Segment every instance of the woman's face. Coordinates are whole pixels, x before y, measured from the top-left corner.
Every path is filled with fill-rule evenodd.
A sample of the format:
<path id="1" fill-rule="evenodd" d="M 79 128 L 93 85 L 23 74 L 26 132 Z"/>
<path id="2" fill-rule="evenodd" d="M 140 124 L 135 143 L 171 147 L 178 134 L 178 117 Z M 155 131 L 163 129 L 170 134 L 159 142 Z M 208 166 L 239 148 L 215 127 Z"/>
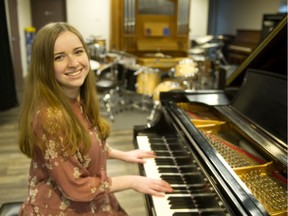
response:
<path id="1" fill-rule="evenodd" d="M 68 97 L 74 98 L 79 96 L 80 88 L 84 82 L 85 79 L 89 71 L 90 64 L 87 53 L 86 53 L 82 43 L 78 37 L 73 33 L 69 31 L 61 33 L 58 37 L 55 42 L 54 49 L 54 70 L 56 79 L 60 84 L 63 88 Z"/>

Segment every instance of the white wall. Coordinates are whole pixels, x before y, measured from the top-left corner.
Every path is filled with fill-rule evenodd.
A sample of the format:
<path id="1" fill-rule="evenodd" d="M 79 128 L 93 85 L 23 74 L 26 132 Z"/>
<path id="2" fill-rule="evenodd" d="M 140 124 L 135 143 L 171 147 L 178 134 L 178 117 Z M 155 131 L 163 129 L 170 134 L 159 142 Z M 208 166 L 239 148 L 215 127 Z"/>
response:
<path id="1" fill-rule="evenodd" d="M 208 23 L 209 4 L 209 0 L 191 0 L 190 17 L 190 27 L 189 38 L 192 39 L 200 36 L 207 35 Z"/>
<path id="2" fill-rule="evenodd" d="M 109 43 L 110 29 L 110 0 L 81 0 L 81 2 L 78 0 L 67 0 L 66 5 L 67 3 L 67 21 L 79 30 L 85 38 L 92 36 L 96 36 L 102 39 L 106 39 L 106 43 Z M 109 47 L 109 44 L 106 45 Z"/>

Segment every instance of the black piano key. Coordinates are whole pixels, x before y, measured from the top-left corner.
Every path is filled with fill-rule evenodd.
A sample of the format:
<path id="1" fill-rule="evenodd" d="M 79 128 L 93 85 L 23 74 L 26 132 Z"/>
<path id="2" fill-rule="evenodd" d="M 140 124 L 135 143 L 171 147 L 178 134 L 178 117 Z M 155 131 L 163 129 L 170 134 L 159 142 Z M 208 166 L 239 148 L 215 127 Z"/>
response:
<path id="1" fill-rule="evenodd" d="M 219 210 L 210 211 L 206 211 L 192 212 L 176 212 L 171 215 L 176 216 L 226 216 L 226 214 L 223 210 L 219 209 Z"/>
<path id="2" fill-rule="evenodd" d="M 160 141 L 164 142 L 165 140 L 165 142 L 174 143 L 180 143 L 180 139 L 178 137 L 172 136 L 164 136 L 166 137 L 158 136 L 148 136 L 148 139 L 152 141 Z"/>
<path id="3" fill-rule="evenodd" d="M 172 142 L 179 141 L 179 136 L 171 135 L 172 136 L 167 135 L 169 136 L 165 136 L 165 140 L 170 141 L 174 141 Z"/>
<path id="4" fill-rule="evenodd" d="M 183 175 L 184 178 L 186 183 L 189 184 L 205 184 L 205 180 L 204 180 L 203 176 L 198 173 L 192 173 L 194 174 L 190 173 L 192 174 Z"/>
<path id="5" fill-rule="evenodd" d="M 197 166 L 190 165 L 192 166 L 184 167 L 180 167 L 179 169 L 181 173 L 192 173 L 199 172 L 199 171 L 197 167 Z"/>
<path id="6" fill-rule="evenodd" d="M 149 139 L 148 142 L 152 145 L 165 145 L 165 141 L 161 139 Z"/>
<path id="7" fill-rule="evenodd" d="M 166 161 L 170 162 L 166 165 L 169 165 L 174 164 L 179 166 L 183 165 L 187 165 L 192 163 L 192 161 L 189 157 L 173 158 L 169 157 L 165 158 L 160 157 L 156 157 L 155 160 L 156 164 L 160 163 L 158 164 L 161 165 L 165 165 L 165 161 Z"/>
<path id="8" fill-rule="evenodd" d="M 189 157 L 173 158 L 168 157 L 166 158 L 160 157 L 156 157 L 155 160 L 156 164 L 159 165 L 186 165 L 190 163 L 191 163 L 191 159 Z"/>
<path id="9" fill-rule="evenodd" d="M 154 152 L 155 151 L 161 150 L 164 151 L 168 151 L 168 148 L 164 145 L 152 145 L 151 148 Z"/>
<path id="10" fill-rule="evenodd" d="M 189 173 L 193 173 L 198 172 L 198 170 L 196 166 L 190 165 L 192 166 L 182 167 L 158 167 L 159 174 L 160 173 L 180 173 L 184 174 Z"/>
<path id="11" fill-rule="evenodd" d="M 183 150 L 183 147 L 180 145 L 176 145 L 172 144 L 174 145 L 168 145 L 168 146 L 171 151 L 182 150 Z"/>
<path id="12" fill-rule="evenodd" d="M 208 209 L 217 209 L 221 210 L 221 208 L 216 200 L 214 196 L 209 196 L 203 195 L 205 196 L 199 196 L 193 197 L 185 196 L 181 197 L 177 196 L 170 196 L 168 199 L 170 206 L 171 204 L 171 209 L 182 209 L 180 208 L 193 209 L 193 208 L 202 209 L 208 211 Z"/>
<path id="13" fill-rule="evenodd" d="M 179 150 L 186 150 L 179 144 L 167 144 L 163 142 L 153 142 L 152 140 L 152 143 L 149 139 L 149 143 L 152 145 L 150 145 L 151 149 L 154 148 L 162 148 L 160 147 L 164 148 L 165 146 L 165 149 L 176 150 L 174 151 Z"/>
<path id="14" fill-rule="evenodd" d="M 161 166 L 162 165 L 176 165 L 174 161 L 172 160 L 174 159 L 168 158 L 155 158 L 155 160 L 156 164 Z"/>
<path id="15" fill-rule="evenodd" d="M 172 175 L 161 175 L 161 178 L 171 184 L 184 184 L 184 182 L 182 178 L 180 177 L 182 176 Z"/>
<path id="16" fill-rule="evenodd" d="M 185 186 L 173 186 L 172 189 L 173 187 L 173 192 L 169 193 L 165 193 L 168 194 L 190 194 L 190 193 L 189 189 Z"/>
<path id="17" fill-rule="evenodd" d="M 179 212 L 177 213 L 178 212 L 172 214 L 174 215 L 171 216 L 199 216 L 201 215 L 197 212 Z"/>
<path id="18" fill-rule="evenodd" d="M 168 198 L 169 204 L 172 206 L 169 208 L 174 209 L 195 209 L 196 207 L 193 202 L 191 198 L 192 197 L 174 197 L 172 196 Z"/>
<path id="19" fill-rule="evenodd" d="M 160 174 L 161 173 L 178 173 L 179 172 L 177 168 L 175 166 L 174 168 L 170 167 L 159 167 L 157 168 Z"/>
<path id="20" fill-rule="evenodd" d="M 153 151 L 155 152 L 157 157 L 161 157 L 165 156 L 166 157 L 171 157 L 171 152 L 167 151 Z"/>
<path id="21" fill-rule="evenodd" d="M 209 188 L 206 184 L 195 184 L 197 185 L 193 184 L 195 185 L 187 185 L 187 187 L 188 189 L 186 190 L 190 191 L 191 194 L 208 193 L 210 193 L 211 192 Z"/>
<path id="22" fill-rule="evenodd" d="M 190 157 L 187 157 L 183 158 L 175 158 L 175 163 L 176 161 L 177 165 L 181 166 L 182 165 L 186 165 L 194 163 L 193 162 L 193 161 Z"/>
<path id="23" fill-rule="evenodd" d="M 181 205 L 181 207 L 186 206 L 186 208 L 190 208 L 207 209 L 213 209 L 217 208 L 221 209 L 221 208 L 216 200 L 214 195 L 201 194 L 203 195 L 191 196 L 182 196 L 184 197 L 175 196 L 171 195 L 173 196 L 168 197 L 169 202 L 173 207 L 174 208 L 179 208 Z M 184 204 L 179 204 L 182 203 Z"/>
<path id="24" fill-rule="evenodd" d="M 217 201 L 216 200 L 214 195 L 209 195 L 211 196 L 197 196 L 193 197 L 193 199 L 195 203 L 195 205 L 199 208 L 218 208 L 220 207 Z"/>
<path id="25" fill-rule="evenodd" d="M 187 151 L 183 150 L 174 151 L 176 150 L 172 151 L 172 153 L 170 153 L 174 156 L 172 157 L 183 156 L 189 156 L 191 158 L 192 157 L 191 154 L 190 155 Z"/>
<path id="26" fill-rule="evenodd" d="M 207 188 L 205 184 L 199 185 L 201 184 L 199 184 L 191 186 L 184 184 L 180 184 L 176 186 L 174 185 L 172 186 L 173 190 L 173 192 L 169 193 L 165 193 L 168 194 L 196 194 L 211 193 L 211 192 L 208 187 Z"/>

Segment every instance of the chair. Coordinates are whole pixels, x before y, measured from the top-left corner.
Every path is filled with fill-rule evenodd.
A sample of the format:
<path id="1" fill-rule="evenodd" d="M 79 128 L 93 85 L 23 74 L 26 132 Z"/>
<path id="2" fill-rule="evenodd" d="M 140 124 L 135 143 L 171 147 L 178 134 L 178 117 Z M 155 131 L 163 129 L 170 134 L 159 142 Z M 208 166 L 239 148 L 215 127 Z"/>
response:
<path id="1" fill-rule="evenodd" d="M 8 203 L 4 203 L 0 208 L 0 216 L 18 216 L 18 213 L 20 208 L 22 204 L 22 202 L 10 202 Z"/>

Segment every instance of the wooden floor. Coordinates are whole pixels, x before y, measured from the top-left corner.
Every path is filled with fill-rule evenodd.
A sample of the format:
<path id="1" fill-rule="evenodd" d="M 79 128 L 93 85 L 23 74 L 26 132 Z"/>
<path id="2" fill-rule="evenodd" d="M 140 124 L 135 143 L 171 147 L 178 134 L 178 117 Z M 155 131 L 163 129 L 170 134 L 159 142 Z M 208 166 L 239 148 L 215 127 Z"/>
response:
<path id="1" fill-rule="evenodd" d="M 10 110 L 4 112 L 0 112 L 0 205 L 8 202 L 23 201 L 27 192 L 27 185 L 28 171 L 30 163 L 29 159 L 19 152 L 17 141 L 17 122 L 19 111 L 19 106 Z M 118 193 L 116 195 L 123 208 L 132 216 L 145 216 L 145 208 L 144 195 L 138 193 L 132 190 Z M 112 134 L 108 141 L 109 141 L 110 145 L 118 149 L 125 150 L 129 150 L 133 148 L 132 141 L 132 137 L 133 129 L 114 130 L 112 126 Z M 138 166 L 135 164 L 129 164 L 113 160 L 108 160 L 108 171 L 111 176 L 132 174 L 139 175 Z M 121 118 L 127 119 L 130 115 L 128 115 Z M 117 115 L 122 115 L 121 113 Z"/>

